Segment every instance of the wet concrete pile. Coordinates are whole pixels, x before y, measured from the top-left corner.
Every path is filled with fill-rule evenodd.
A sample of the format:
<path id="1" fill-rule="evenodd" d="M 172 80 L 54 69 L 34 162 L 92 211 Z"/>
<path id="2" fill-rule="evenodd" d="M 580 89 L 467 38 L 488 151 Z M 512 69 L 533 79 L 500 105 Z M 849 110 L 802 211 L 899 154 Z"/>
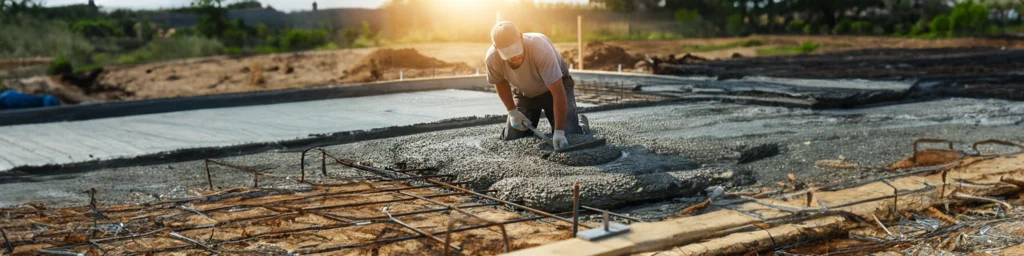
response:
<path id="1" fill-rule="evenodd" d="M 437 174 L 453 175 L 460 181 L 467 181 L 472 188 L 498 190 L 501 199 L 523 202 L 529 206 L 548 211 L 563 211 L 569 209 L 572 184 L 580 184 L 583 188 L 583 204 L 599 207 L 608 207 L 694 194 L 708 186 L 723 184 L 734 185 L 748 183 L 749 179 L 741 173 L 727 168 L 701 168 L 693 161 L 679 155 L 658 155 L 639 145 L 610 145 L 563 153 L 554 153 L 545 158 L 543 153 L 550 152 L 548 142 L 535 138 L 527 138 L 511 141 L 500 141 L 492 127 L 437 132 L 369 143 L 359 143 L 330 150 L 344 156 L 358 156 L 362 162 L 384 167 L 398 167 L 433 168 L 438 170 Z M 570 135 L 570 143 L 578 143 L 592 139 L 590 135 Z"/>

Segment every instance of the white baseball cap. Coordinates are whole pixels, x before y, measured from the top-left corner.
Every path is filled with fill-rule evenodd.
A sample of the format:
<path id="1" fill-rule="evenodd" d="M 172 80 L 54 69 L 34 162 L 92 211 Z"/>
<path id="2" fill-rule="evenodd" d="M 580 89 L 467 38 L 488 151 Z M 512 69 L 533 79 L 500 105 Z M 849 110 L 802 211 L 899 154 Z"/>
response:
<path id="1" fill-rule="evenodd" d="M 523 47 L 521 34 L 516 26 L 511 21 L 501 21 L 492 28 L 491 35 L 492 43 L 495 48 L 503 60 L 508 60 L 509 58 L 517 56 L 523 53 Z"/>

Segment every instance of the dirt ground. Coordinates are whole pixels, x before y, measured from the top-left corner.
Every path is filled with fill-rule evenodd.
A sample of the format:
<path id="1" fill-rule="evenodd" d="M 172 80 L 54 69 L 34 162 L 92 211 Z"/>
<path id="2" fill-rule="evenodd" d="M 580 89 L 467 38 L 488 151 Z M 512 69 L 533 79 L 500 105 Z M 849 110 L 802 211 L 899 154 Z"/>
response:
<path id="1" fill-rule="evenodd" d="M 15 68 L 1 71 L 0 77 L 9 87 L 30 93 L 53 93 L 66 103 L 125 101 L 272 90 L 316 87 L 356 83 L 426 77 L 477 74 L 483 67 L 483 54 L 490 45 L 486 43 L 425 43 L 391 46 L 395 51 L 385 51 L 364 59 L 379 49 L 371 48 L 248 56 L 221 56 L 167 61 L 144 64 L 106 67 L 93 84 L 76 86 L 66 78 L 54 77 L 12 78 L 8 74 L 16 74 Z M 636 41 L 606 42 L 606 46 L 621 47 L 624 51 L 618 54 L 634 58 L 622 58 L 624 70 L 631 70 L 638 56 L 646 57 L 675 55 L 682 56 L 688 53 L 682 45 L 724 44 L 746 40 L 758 40 L 764 42 L 761 46 L 743 47 L 707 52 L 689 53 L 695 56 L 710 59 L 727 59 L 737 53 L 745 57 L 756 56 L 759 48 L 794 46 L 806 41 L 814 41 L 821 45 L 815 54 L 849 50 L 885 48 L 958 48 L 963 47 L 1024 48 L 1024 40 L 996 39 L 953 39 L 933 40 L 878 37 L 822 36 L 752 36 L 743 38 L 690 39 L 665 41 Z M 576 47 L 576 43 L 555 43 L 559 52 L 571 52 Z M 605 70 L 613 70 L 618 66 L 609 62 L 594 67 Z M 414 49 L 418 54 L 400 54 L 399 58 L 392 55 L 406 48 Z M 438 61 L 423 60 L 432 57 Z M 377 72 L 371 72 L 375 63 Z M 607 47 L 597 47 L 605 52 Z"/>

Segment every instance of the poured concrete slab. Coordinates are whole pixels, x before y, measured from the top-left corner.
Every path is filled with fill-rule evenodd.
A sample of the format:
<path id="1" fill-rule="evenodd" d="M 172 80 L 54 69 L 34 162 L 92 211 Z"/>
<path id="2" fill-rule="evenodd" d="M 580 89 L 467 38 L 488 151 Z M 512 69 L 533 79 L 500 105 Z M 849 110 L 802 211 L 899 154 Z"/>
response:
<path id="1" fill-rule="evenodd" d="M 503 106 L 493 93 L 462 90 L 438 90 L 373 96 L 254 106 L 196 110 L 80 121 L 7 126 L 0 127 L 0 172 L 19 166 L 33 166 L 51 164 L 63 164 L 93 160 L 135 156 L 186 148 L 225 146 L 256 142 L 270 142 L 307 137 L 311 134 L 358 130 L 423 123 L 458 117 L 504 114 Z"/>
<path id="2" fill-rule="evenodd" d="M 724 98 L 716 95 L 730 95 L 734 97 L 750 96 L 756 101 L 803 101 L 794 104 L 815 108 L 848 108 L 887 102 L 893 102 L 905 99 L 914 84 L 909 81 L 878 81 L 855 79 L 839 79 L 833 80 L 756 77 L 746 77 L 742 79 L 718 81 L 693 79 L 687 82 L 661 83 L 645 84 L 641 86 L 641 90 L 649 93 L 682 97 L 709 96 Z M 795 105 L 793 104 L 774 104 L 778 105 Z"/>

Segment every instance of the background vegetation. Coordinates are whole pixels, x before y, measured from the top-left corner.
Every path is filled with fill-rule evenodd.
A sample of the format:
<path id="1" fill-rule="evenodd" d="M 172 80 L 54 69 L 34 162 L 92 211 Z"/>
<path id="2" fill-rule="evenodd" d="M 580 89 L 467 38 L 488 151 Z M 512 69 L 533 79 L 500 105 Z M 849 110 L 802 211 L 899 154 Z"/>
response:
<path id="1" fill-rule="evenodd" d="M 574 21 L 574 12 L 607 13 L 605 19 L 620 20 L 593 27 L 584 34 L 587 41 L 642 40 L 669 40 L 682 38 L 743 36 L 755 34 L 833 35 L 861 35 L 930 38 L 985 36 L 1024 32 L 1019 12 L 1023 11 L 1021 1 L 889 0 L 840 0 L 830 1 L 808 0 L 592 0 L 590 5 L 545 4 L 529 2 L 477 1 L 459 12 L 466 15 L 452 15 L 451 7 L 439 6 L 428 0 L 408 0 L 389 3 L 381 9 L 391 27 L 382 27 L 365 22 L 345 27 L 322 24 L 314 28 L 270 27 L 262 23 L 247 24 L 242 20 L 230 20 L 227 15 L 230 10 L 273 9 L 255 0 L 228 1 L 216 0 L 195 0 L 187 7 L 165 10 L 123 10 L 101 11 L 96 5 L 86 4 L 44 8 L 37 0 L 0 0 L 0 58 L 34 57 L 38 56 L 59 57 L 52 72 L 67 72 L 67 64 L 75 71 L 84 71 L 112 64 L 130 64 L 161 60 L 225 54 L 253 54 L 382 46 L 398 43 L 469 41 L 487 42 L 488 22 L 494 20 L 493 14 L 482 10 L 510 10 L 505 13 L 497 12 L 502 19 L 523 20 L 523 30 L 544 32 L 555 41 L 576 41 L 575 27 L 555 24 L 554 15 Z M 193 13 L 199 20 L 189 27 L 167 28 L 150 21 L 154 13 Z M 690 51 L 711 51 L 736 47 L 761 46 L 763 42 L 747 40 L 724 45 L 688 45 L 683 48 Z M 811 41 L 798 46 L 760 49 L 765 54 L 807 53 L 819 47 Z M 472 21 L 459 18 L 470 14 L 477 15 Z M 544 18 L 532 23 L 524 20 Z M 463 26 L 459 24 L 476 24 L 480 26 Z"/>

